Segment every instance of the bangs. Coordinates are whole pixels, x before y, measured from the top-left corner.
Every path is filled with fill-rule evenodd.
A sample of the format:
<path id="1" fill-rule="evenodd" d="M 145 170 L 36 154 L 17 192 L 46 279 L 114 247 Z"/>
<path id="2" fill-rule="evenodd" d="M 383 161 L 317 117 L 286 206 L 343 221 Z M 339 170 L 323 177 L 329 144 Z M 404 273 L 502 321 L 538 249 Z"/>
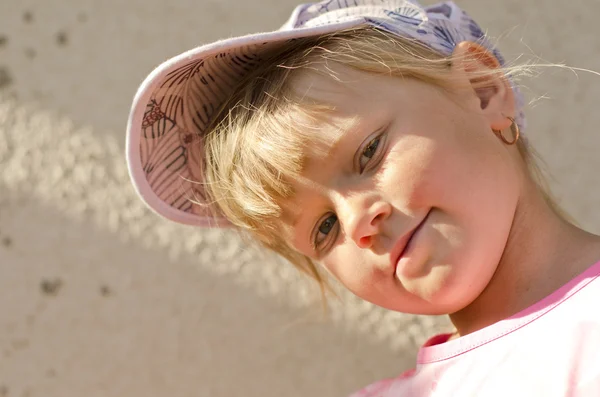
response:
<path id="1" fill-rule="evenodd" d="M 331 94 L 353 95 L 329 66 L 332 61 L 360 71 L 402 77 L 414 77 L 429 82 L 440 80 L 441 72 L 447 69 L 447 61 L 434 52 L 426 52 L 422 45 L 372 28 L 364 28 L 338 32 L 323 36 L 298 39 L 266 56 L 264 61 L 241 80 L 231 96 L 222 105 L 203 139 L 205 164 L 204 183 L 209 201 L 237 228 L 248 231 L 270 247 L 280 239 L 283 213 L 282 204 L 294 195 L 294 184 L 302 179 L 302 172 L 309 158 L 320 158 L 327 156 L 343 132 L 343 120 L 338 117 Z M 294 84 L 306 76 L 318 78 L 302 92 L 303 84 Z"/>
<path id="2" fill-rule="evenodd" d="M 294 195 L 294 183 L 299 181 L 308 158 L 326 157 L 341 135 L 341 129 L 331 121 L 336 107 L 310 96 L 309 92 L 299 92 L 293 88 L 296 77 L 313 72 L 300 69 L 291 71 L 280 69 L 280 73 L 285 75 L 286 84 L 275 88 L 271 81 L 280 81 L 282 76 L 270 76 L 262 80 L 263 87 L 253 87 L 251 100 L 242 100 L 230 109 L 228 114 L 213 131 L 224 133 L 219 140 L 220 146 L 212 149 L 218 151 L 219 156 L 207 156 L 207 162 L 219 161 L 207 169 L 220 170 L 219 185 L 226 188 L 218 190 L 216 199 L 225 216 L 237 226 L 251 231 L 271 234 L 280 232 L 279 224 L 283 215 L 282 203 Z"/>
<path id="3" fill-rule="evenodd" d="M 415 40 L 409 39 L 372 27 L 360 27 L 320 36 L 295 39 L 268 54 L 243 78 L 218 110 L 201 138 L 204 162 L 198 162 L 204 168 L 193 174 L 204 176 L 201 180 L 209 206 L 226 218 L 245 235 L 280 254 L 324 286 L 324 281 L 312 260 L 296 251 L 285 241 L 282 204 L 294 195 L 294 186 L 300 181 L 309 157 L 322 157 L 328 155 L 342 132 L 336 124 L 334 105 L 320 102 L 303 93 L 294 91 L 294 79 L 316 70 L 316 65 L 322 65 L 332 61 L 359 71 L 401 78 L 412 78 L 452 92 L 458 88 L 464 88 L 464 82 L 453 79 L 450 70 L 455 59 L 432 49 Z M 525 139 L 519 139 L 517 145 L 536 181 L 544 181 Z M 490 70 L 489 76 L 502 72 L 513 79 L 529 74 L 537 65 L 525 64 Z M 543 189 L 550 204 L 559 211 L 547 189 Z M 324 77 L 343 85 L 332 72 Z"/>

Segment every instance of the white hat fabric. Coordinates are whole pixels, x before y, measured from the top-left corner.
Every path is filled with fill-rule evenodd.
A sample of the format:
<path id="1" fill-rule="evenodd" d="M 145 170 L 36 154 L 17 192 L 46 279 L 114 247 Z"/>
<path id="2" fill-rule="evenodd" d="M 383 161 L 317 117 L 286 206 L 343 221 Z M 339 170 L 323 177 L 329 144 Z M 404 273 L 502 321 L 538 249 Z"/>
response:
<path id="1" fill-rule="evenodd" d="M 254 34 L 222 40 L 195 48 L 168 60 L 155 69 L 143 82 L 135 96 L 127 127 L 127 160 L 129 172 L 136 190 L 145 203 L 154 211 L 165 218 L 180 223 L 199 226 L 228 226 L 228 220 L 215 215 L 219 212 L 207 202 L 202 185 L 202 154 L 198 142 L 216 111 L 247 72 L 261 62 L 263 55 L 295 38 L 315 36 L 361 26 L 370 25 L 397 35 L 415 39 L 432 48 L 449 55 L 458 43 L 467 40 L 477 42 L 491 50 L 502 65 L 505 61 L 498 50 L 492 46 L 477 23 L 452 2 L 444 2 L 425 8 L 411 0 L 329 0 L 297 6 L 289 20 L 277 31 Z M 523 101 L 518 89 L 513 86 L 517 100 L 517 109 L 521 109 Z M 520 112 L 516 118 L 518 124 L 524 128 L 524 116 Z"/>

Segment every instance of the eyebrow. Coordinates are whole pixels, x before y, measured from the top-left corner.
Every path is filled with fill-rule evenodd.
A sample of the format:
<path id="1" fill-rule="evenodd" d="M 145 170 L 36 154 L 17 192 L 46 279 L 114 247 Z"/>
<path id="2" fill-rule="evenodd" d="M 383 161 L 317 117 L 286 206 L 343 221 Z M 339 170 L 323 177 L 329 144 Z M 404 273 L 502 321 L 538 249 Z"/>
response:
<path id="1" fill-rule="evenodd" d="M 339 150 L 342 143 L 343 138 L 350 134 L 355 135 L 359 133 L 364 129 L 356 125 L 359 123 L 355 123 L 349 129 L 345 130 L 339 128 L 336 130 L 340 133 L 334 138 L 333 138 L 331 143 L 323 158 L 320 160 L 328 160 L 332 158 Z M 296 228 L 302 216 L 302 210 L 296 215 L 290 212 L 290 218 L 292 222 L 292 227 Z M 373 135 L 385 131 L 389 127 L 389 123 L 387 123 L 379 127 L 370 132 L 369 135 Z M 311 186 L 317 190 L 321 190 L 317 184 L 312 183 L 308 180 Z M 360 147 L 356 149 L 358 151 Z"/>
<path id="2" fill-rule="evenodd" d="M 284 213 L 288 212 L 292 223 L 291 223 L 293 228 L 296 228 L 302 217 L 302 214 L 306 212 L 301 210 L 296 212 L 294 211 L 283 211 Z M 320 186 L 315 183 L 309 181 L 311 186 L 312 187 L 316 189 L 314 190 L 321 191 L 325 189 L 320 188 Z M 298 206 L 299 209 L 302 206 Z"/>
<path id="3" fill-rule="evenodd" d="M 330 159 L 334 154 L 338 152 L 344 138 L 349 135 L 355 135 L 361 131 L 357 125 L 359 123 L 355 123 L 349 128 L 345 129 L 341 127 L 337 128 L 335 132 L 338 135 L 333 138 L 325 155 L 324 160 Z"/>
<path id="4" fill-rule="evenodd" d="M 282 216 L 282 220 L 283 218 L 284 222 L 289 218 L 292 228 L 296 228 L 300 220 L 300 216 L 295 215 L 294 213 L 287 211 L 283 211 Z"/>

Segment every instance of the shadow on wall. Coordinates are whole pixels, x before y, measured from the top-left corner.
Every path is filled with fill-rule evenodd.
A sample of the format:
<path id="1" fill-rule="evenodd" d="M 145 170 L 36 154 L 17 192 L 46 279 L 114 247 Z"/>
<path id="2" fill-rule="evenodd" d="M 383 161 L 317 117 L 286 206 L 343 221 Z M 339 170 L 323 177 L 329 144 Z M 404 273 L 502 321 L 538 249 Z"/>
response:
<path id="1" fill-rule="evenodd" d="M 168 224 L 146 210 L 130 187 L 121 147 L 108 135 L 103 139 L 88 129 L 76 129 L 69 120 L 17 105 L 12 99 L 0 99 L 0 190 L 4 192 L 0 198 L 0 258 L 0 309 L 4 313 L 0 328 L 8 330 L 0 365 L 0 380 L 12 389 L 55 390 L 57 394 L 79 391 L 79 395 L 185 395 L 199 389 L 209 390 L 209 396 L 252 395 L 343 395 L 381 377 L 394 376 L 414 363 L 415 346 L 445 323 L 431 319 L 385 312 L 345 295 L 343 304 L 334 305 L 332 322 L 323 319 L 313 298 L 319 295 L 290 265 L 243 246 L 235 233 L 217 230 L 200 230 Z"/>

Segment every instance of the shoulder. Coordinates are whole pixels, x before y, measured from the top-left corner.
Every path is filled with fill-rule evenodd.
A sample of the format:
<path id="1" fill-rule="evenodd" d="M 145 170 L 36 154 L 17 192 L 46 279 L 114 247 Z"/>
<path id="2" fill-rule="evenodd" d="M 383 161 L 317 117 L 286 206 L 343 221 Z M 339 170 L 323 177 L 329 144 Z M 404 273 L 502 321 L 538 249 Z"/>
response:
<path id="1" fill-rule="evenodd" d="M 391 390 L 392 385 L 396 383 L 405 379 L 410 378 L 414 375 L 415 371 L 414 369 L 411 369 L 394 378 L 386 379 L 373 383 L 362 389 L 350 395 L 349 397 L 388 397 L 387 392 Z"/>

